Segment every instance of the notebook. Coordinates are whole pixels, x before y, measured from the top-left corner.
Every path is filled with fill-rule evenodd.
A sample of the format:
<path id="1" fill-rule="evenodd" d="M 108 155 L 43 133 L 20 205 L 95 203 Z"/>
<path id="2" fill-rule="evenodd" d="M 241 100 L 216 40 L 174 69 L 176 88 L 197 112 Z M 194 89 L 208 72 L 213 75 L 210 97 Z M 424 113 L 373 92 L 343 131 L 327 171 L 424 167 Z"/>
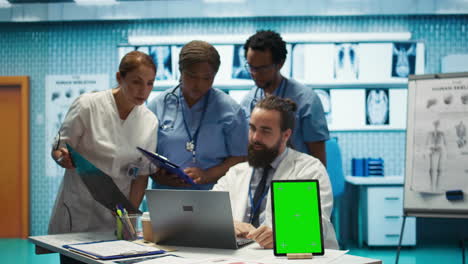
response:
<path id="1" fill-rule="evenodd" d="M 273 229 L 274 239 L 274 254 L 277 256 L 283 256 L 289 253 L 311 253 L 314 255 L 323 255 L 324 251 L 322 227 L 319 184 L 317 180 L 273 180 L 271 184 Z"/>
<path id="2" fill-rule="evenodd" d="M 150 255 L 161 254 L 166 251 L 156 248 L 142 245 L 128 241 L 122 240 L 111 240 L 109 241 L 103 241 L 84 243 L 65 245 L 63 247 L 73 251 L 87 255 L 94 258 L 106 260 Z"/>
<path id="3" fill-rule="evenodd" d="M 144 149 L 139 147 L 136 148 L 154 164 L 159 168 L 163 168 L 167 171 L 178 176 L 187 183 L 192 185 L 196 185 L 193 181 L 177 164 L 173 163 L 168 159 L 165 157 L 156 153 Z"/>
<path id="4" fill-rule="evenodd" d="M 253 241 L 246 239 L 239 239 L 236 237 L 229 196 L 228 192 L 193 190 L 156 190 L 146 190 L 146 194 L 153 232 L 153 238 L 155 243 L 162 245 L 172 245 L 192 247 L 222 248 L 231 249 L 236 249 Z"/>

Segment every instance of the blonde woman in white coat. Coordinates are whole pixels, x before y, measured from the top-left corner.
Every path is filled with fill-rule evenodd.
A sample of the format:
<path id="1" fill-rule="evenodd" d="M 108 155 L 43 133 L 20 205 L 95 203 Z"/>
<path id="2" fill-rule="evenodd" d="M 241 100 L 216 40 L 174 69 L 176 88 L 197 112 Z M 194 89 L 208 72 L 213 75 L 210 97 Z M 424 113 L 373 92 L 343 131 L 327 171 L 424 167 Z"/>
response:
<path id="1" fill-rule="evenodd" d="M 49 224 L 49 234 L 111 230 L 115 229 L 115 220 L 111 211 L 95 201 L 72 165 L 70 155 L 65 146 L 66 142 L 98 168 L 110 176 L 122 192 L 137 209 L 141 202 L 147 185 L 150 167 L 149 162 L 136 150 L 137 146 L 147 149 L 155 149 L 157 138 L 158 119 L 144 105 L 152 89 L 156 73 L 156 68 L 151 58 L 147 55 L 137 51 L 133 51 L 124 56 L 120 64 L 116 77 L 119 84 L 117 88 L 94 93 L 84 94 L 75 100 L 70 108 L 53 145 L 52 158 L 61 166 L 66 169 L 55 204 Z"/>

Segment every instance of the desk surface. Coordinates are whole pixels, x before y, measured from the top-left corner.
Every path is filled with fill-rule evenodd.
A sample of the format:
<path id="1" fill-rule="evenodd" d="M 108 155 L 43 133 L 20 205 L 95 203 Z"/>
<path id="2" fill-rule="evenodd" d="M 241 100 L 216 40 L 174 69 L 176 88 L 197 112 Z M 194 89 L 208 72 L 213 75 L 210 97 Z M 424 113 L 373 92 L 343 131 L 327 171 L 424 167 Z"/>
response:
<path id="1" fill-rule="evenodd" d="M 345 180 L 349 183 L 355 185 L 403 185 L 404 181 L 404 177 L 402 176 L 395 176 L 373 177 L 369 177 L 349 176 L 345 176 Z"/>
<path id="2" fill-rule="evenodd" d="M 33 236 L 28 239 L 36 245 L 36 249 L 44 249 L 65 255 L 86 263 L 94 264 L 109 263 L 115 263 L 111 260 L 105 261 L 93 259 L 87 257 L 70 251 L 62 247 L 61 245 L 104 240 L 115 239 L 114 235 L 110 233 L 76 233 L 72 234 L 67 234 L 40 236 Z M 179 256 L 196 260 L 200 260 L 215 257 L 230 257 L 239 259 L 260 261 L 263 259 L 272 259 L 268 256 L 273 256 L 272 250 L 266 250 L 261 248 L 255 243 L 237 250 L 202 248 L 178 247 L 174 247 L 178 250 L 170 253 Z M 356 264 L 383 264 L 380 260 L 361 257 L 346 254 L 329 263 Z M 312 264 L 319 263 L 324 263 L 319 257 L 309 260 L 293 260 L 289 261 L 284 258 L 276 258 L 273 263 L 287 263 L 291 262 L 295 264 L 299 264 L 308 263 Z"/>

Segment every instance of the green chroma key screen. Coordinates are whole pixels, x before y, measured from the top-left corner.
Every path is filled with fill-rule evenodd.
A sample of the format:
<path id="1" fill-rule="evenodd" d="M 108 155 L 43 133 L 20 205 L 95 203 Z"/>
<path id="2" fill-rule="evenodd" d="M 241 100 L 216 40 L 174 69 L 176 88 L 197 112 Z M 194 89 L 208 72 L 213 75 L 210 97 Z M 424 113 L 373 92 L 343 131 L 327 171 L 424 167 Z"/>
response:
<path id="1" fill-rule="evenodd" d="M 272 181 L 272 192 L 274 243 L 274 251 L 275 255 L 284 255 L 288 253 L 314 253 L 314 255 L 320 255 L 324 253 L 323 246 L 323 239 L 321 233 L 321 214 L 318 182 L 315 180 L 306 180 L 302 181 Z"/>

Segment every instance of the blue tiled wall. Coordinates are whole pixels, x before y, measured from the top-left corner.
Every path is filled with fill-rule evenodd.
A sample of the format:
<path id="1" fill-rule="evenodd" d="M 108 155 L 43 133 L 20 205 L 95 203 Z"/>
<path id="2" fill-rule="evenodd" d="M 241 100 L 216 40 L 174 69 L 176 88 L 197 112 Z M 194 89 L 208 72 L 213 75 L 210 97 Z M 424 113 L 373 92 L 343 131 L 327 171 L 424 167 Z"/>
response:
<path id="1" fill-rule="evenodd" d="M 440 71 L 440 61 L 444 55 L 456 53 L 468 53 L 468 16 L 361 16 L 357 17 L 307 17 L 255 18 L 196 19 L 145 20 L 141 21 L 25 23 L 0 23 L 0 75 L 28 75 L 31 79 L 30 107 L 31 111 L 31 130 L 30 135 L 31 153 L 30 158 L 31 172 L 30 176 L 31 188 L 31 235 L 46 234 L 49 217 L 61 178 L 46 178 L 44 169 L 45 159 L 44 152 L 45 124 L 45 76 L 51 74 L 109 74 L 111 86 L 115 84 L 114 76 L 118 63 L 117 45 L 127 42 L 128 35 L 181 35 L 204 34 L 249 34 L 260 28 L 272 29 L 282 33 L 369 32 L 395 32 L 408 31 L 412 33 L 413 39 L 425 41 L 426 47 L 426 73 L 435 73 Z M 403 173 L 405 132 L 335 132 L 331 135 L 338 137 L 343 153 L 345 173 L 350 174 L 350 158 L 355 157 L 381 157 L 385 159 L 386 175 L 399 175 Z"/>

